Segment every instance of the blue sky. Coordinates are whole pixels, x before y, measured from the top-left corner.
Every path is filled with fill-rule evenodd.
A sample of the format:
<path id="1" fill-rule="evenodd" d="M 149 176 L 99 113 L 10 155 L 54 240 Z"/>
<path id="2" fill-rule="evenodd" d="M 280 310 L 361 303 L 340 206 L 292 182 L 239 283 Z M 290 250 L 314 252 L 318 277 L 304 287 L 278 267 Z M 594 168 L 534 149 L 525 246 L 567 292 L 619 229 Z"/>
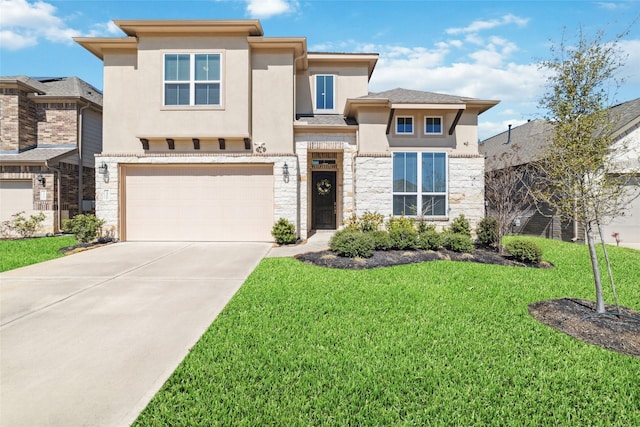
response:
<path id="1" fill-rule="evenodd" d="M 59 76 L 77 76 L 102 89 L 102 62 L 71 40 L 72 36 L 102 36 L 117 37 L 125 35 L 110 22 L 115 19 L 260 19 L 267 37 L 306 36 L 309 51 L 376 52 L 380 57 L 370 83 L 371 92 L 399 87 L 487 99 L 499 99 L 501 103 L 480 117 L 480 135 L 483 139 L 505 130 L 508 124 L 517 125 L 541 116 L 537 101 L 544 91 L 545 76 L 538 66 L 539 60 L 550 59 L 550 45 L 565 36 L 570 43 L 580 28 L 588 35 L 602 29 L 609 40 L 627 28 L 631 30 L 619 45 L 627 56 L 625 67 L 619 73 L 625 80 L 614 99 L 621 102 L 640 97 L 640 1 L 455 1 L 395 0 L 202 0 L 192 1 L 146 0 L 130 1 L 72 0 L 62 1 L 0 0 L 0 75 Z"/>

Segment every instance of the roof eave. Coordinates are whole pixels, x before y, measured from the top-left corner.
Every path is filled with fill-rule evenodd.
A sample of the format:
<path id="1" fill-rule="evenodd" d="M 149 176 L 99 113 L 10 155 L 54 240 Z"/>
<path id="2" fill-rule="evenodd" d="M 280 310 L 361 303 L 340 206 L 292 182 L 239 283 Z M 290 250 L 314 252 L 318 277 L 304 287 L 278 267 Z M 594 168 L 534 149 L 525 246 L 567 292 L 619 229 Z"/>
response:
<path id="1" fill-rule="evenodd" d="M 345 108 L 343 113 L 345 117 L 351 117 L 353 112 L 355 112 L 358 108 L 365 107 L 391 108 L 391 102 L 386 98 L 350 98 L 346 100 Z"/>
<path id="2" fill-rule="evenodd" d="M 469 99 L 462 99 L 468 107 L 475 107 L 480 109 L 479 115 L 485 112 L 491 108 L 499 104 L 501 102 L 498 100 L 491 100 Z"/>
<path id="3" fill-rule="evenodd" d="M 137 39 L 133 37 L 105 38 L 87 37 L 74 37 L 73 40 L 102 60 L 104 60 L 104 55 L 106 50 L 115 51 L 135 51 L 137 48 Z"/>
<path id="4" fill-rule="evenodd" d="M 150 35 L 200 35 L 223 34 L 243 34 L 253 36 L 263 36 L 263 30 L 259 20 L 114 20 L 113 22 L 129 36 Z"/>

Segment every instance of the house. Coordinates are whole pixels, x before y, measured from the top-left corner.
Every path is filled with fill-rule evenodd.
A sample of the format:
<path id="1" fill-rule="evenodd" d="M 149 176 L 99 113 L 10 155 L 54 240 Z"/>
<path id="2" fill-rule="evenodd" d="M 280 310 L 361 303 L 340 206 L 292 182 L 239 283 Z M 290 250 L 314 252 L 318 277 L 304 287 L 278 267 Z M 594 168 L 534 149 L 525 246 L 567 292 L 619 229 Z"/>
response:
<path id="1" fill-rule="evenodd" d="M 12 215 L 24 211 L 27 217 L 38 212 L 45 212 L 46 218 L 39 233 L 50 233 L 60 231 L 61 221 L 81 212 L 93 211 L 95 196 L 95 179 L 94 156 L 102 151 L 102 95 L 100 91 L 77 77 L 43 78 L 20 76 L 0 77 L 0 222 L 10 220 Z"/>
<path id="2" fill-rule="evenodd" d="M 75 38 L 77 42 L 104 62 L 104 145 L 95 162 L 106 167 L 107 174 L 96 176 L 96 211 L 122 240 L 174 240 L 271 241 L 271 226 L 281 217 L 294 223 L 299 237 L 305 239 L 316 230 L 339 228 L 345 218 L 371 210 L 389 215 L 420 215 L 443 226 L 462 213 L 474 224 L 483 217 L 483 157 L 478 154 L 477 118 L 499 102 L 401 89 L 369 94 L 368 85 L 379 56 L 371 53 L 308 52 L 305 37 L 265 37 L 259 20 L 157 21 L 113 21 L 127 36 L 112 38 Z"/>
<path id="3" fill-rule="evenodd" d="M 487 172 L 504 168 L 522 166 L 536 160 L 540 153 L 547 147 L 552 136 L 552 125 L 544 120 L 533 120 L 524 124 L 484 140 L 480 145 L 479 149 L 486 159 L 485 168 Z M 640 98 L 612 106 L 610 112 L 615 124 L 613 128 L 613 149 L 618 145 L 626 146 L 626 154 L 617 160 L 620 173 L 624 174 L 640 168 Z M 532 209 L 524 214 L 517 225 L 514 225 L 514 233 L 525 234 L 567 240 L 584 240 L 584 229 L 572 221 L 562 221 L 547 207 L 542 206 L 539 210 Z M 619 233 L 619 237 L 626 243 L 640 243 L 640 199 L 635 198 L 627 207 L 624 215 L 603 226 L 603 233 L 606 243 L 616 243 L 613 233 Z M 627 184 L 640 189 L 640 177 L 632 177 Z"/>

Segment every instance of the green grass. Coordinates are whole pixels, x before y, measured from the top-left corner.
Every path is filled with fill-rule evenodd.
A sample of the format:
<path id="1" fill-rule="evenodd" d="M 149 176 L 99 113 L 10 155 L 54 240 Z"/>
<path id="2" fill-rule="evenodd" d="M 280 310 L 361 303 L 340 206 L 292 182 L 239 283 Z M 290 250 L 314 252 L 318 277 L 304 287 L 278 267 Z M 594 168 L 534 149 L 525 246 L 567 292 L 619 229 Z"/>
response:
<path id="1" fill-rule="evenodd" d="M 140 416 L 135 425 L 197 426 L 226 425 L 260 426 L 353 425 L 536 425 L 640 425 L 640 360 L 581 342 L 533 320 L 526 308 L 530 302 L 567 296 L 593 299 L 594 292 L 586 246 L 536 239 L 543 249 L 545 258 L 557 266 L 550 270 L 441 261 L 362 271 L 331 270 L 307 265 L 288 258 L 264 259 Z M 624 305 L 640 310 L 640 251 L 611 247 L 610 252 L 614 265 L 620 301 Z"/>
<path id="2" fill-rule="evenodd" d="M 75 245 L 77 242 L 72 236 L 62 236 L 60 237 L 47 237 L 26 239 L 14 240 L 0 240 L 0 272 L 9 270 L 41 262 L 64 256 L 58 252 L 60 248 Z"/>

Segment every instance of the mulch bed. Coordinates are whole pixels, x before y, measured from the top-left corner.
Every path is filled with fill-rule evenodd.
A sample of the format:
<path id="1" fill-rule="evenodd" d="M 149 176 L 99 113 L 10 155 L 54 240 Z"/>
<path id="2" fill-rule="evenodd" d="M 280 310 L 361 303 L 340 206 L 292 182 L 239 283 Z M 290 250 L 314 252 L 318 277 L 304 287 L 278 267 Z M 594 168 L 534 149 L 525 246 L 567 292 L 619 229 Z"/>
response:
<path id="1" fill-rule="evenodd" d="M 595 302 L 576 298 L 562 298 L 551 300 L 542 301 L 530 304 L 528 308 L 530 315 L 539 321 L 579 340 L 617 352 L 640 358 L 640 313 L 625 307 L 620 307 L 621 316 L 615 315 L 615 306 L 606 306 L 607 314 L 595 314 Z"/>
<path id="2" fill-rule="evenodd" d="M 80 243 L 73 246 L 64 247 L 59 249 L 59 253 L 61 253 L 65 255 L 69 255 L 80 252 L 99 247 L 114 243 L 114 240 L 110 238 L 99 238 L 98 240 L 93 242 L 87 243 Z"/>
<path id="3" fill-rule="evenodd" d="M 532 303 L 528 307 L 530 315 L 539 321 L 579 340 L 613 351 L 640 358 L 640 313 L 625 307 L 620 307 L 620 315 L 614 315 L 615 307 L 606 306 L 608 315 L 597 315 L 595 311 L 595 302 L 573 298 L 563 298 Z M 406 251 L 376 251 L 371 258 L 352 258 L 342 257 L 331 251 L 312 252 L 301 254 L 294 257 L 303 262 L 324 267 L 346 269 L 367 269 L 430 261 L 446 260 L 474 262 L 507 266 L 542 268 L 553 268 L 552 263 L 544 262 L 537 264 L 525 264 L 491 250 L 481 248 L 477 248 L 471 253 L 460 253 L 444 250 L 435 252 L 418 250 Z"/>
<path id="4" fill-rule="evenodd" d="M 477 248 L 471 253 L 462 253 L 445 250 L 433 251 L 415 250 L 399 251 L 401 250 L 375 251 L 371 258 L 351 258 L 339 256 L 334 252 L 330 250 L 300 254 L 294 257 L 303 262 L 324 267 L 346 269 L 367 269 L 422 262 L 443 260 L 456 261 L 462 261 L 511 266 L 542 268 L 553 268 L 550 263 L 544 262 L 537 264 L 527 264 L 516 261 L 510 257 L 501 255 L 491 249 Z"/>

